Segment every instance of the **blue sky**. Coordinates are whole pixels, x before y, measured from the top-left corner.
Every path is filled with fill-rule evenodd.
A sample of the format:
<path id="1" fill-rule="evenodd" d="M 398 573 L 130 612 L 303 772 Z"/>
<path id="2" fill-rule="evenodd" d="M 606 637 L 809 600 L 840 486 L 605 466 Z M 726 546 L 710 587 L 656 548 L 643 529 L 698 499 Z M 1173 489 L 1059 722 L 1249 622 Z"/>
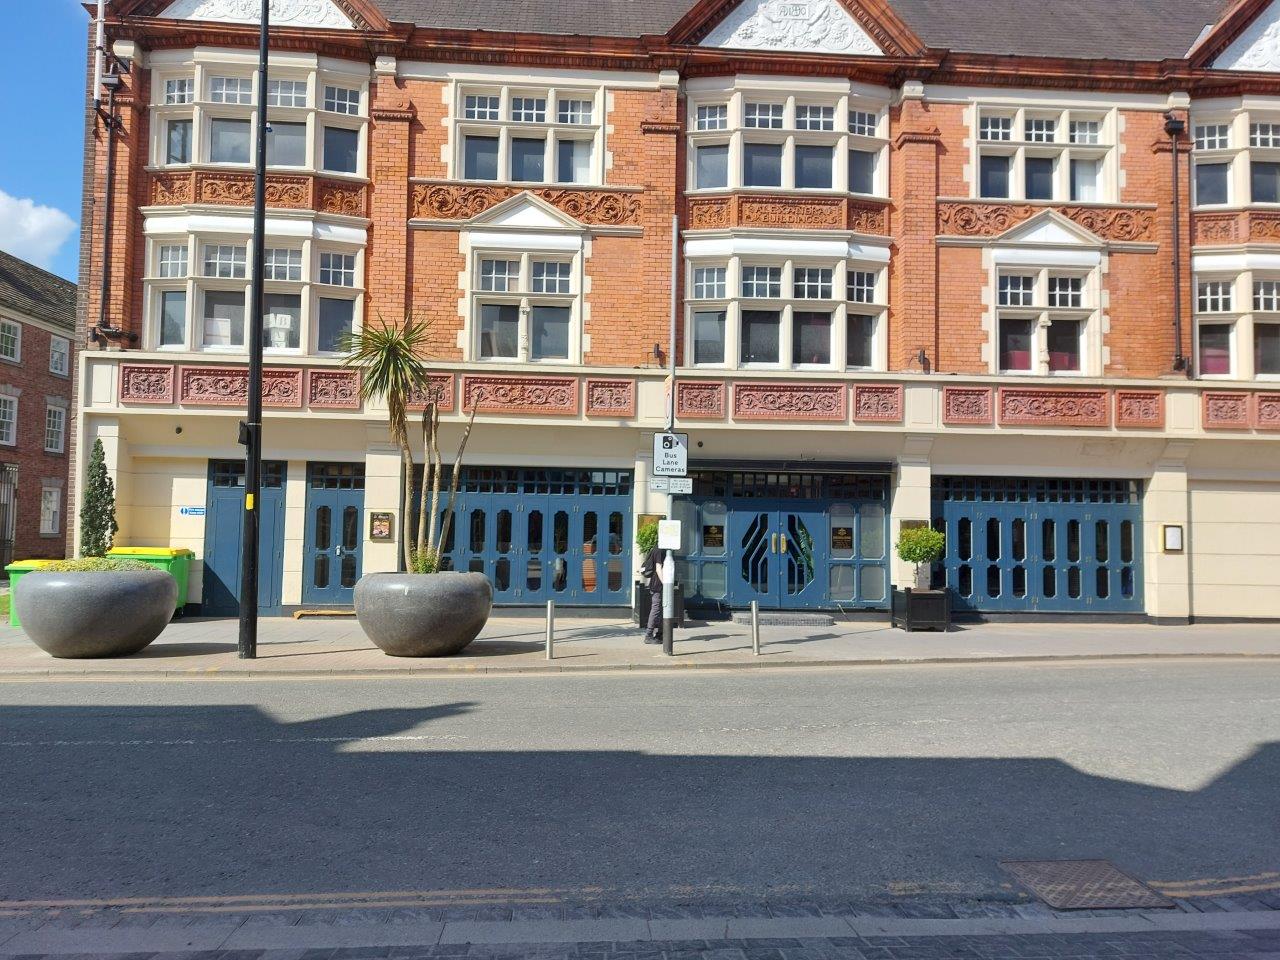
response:
<path id="1" fill-rule="evenodd" d="M 0 248 L 74 280 L 77 272 L 81 182 L 85 46 L 89 16 L 75 0 L 7 0 L 17 8 L 0 33 L 0 62 L 5 64 L 10 87 L 0 99 L 0 128 L 8 132 L 0 148 Z"/>

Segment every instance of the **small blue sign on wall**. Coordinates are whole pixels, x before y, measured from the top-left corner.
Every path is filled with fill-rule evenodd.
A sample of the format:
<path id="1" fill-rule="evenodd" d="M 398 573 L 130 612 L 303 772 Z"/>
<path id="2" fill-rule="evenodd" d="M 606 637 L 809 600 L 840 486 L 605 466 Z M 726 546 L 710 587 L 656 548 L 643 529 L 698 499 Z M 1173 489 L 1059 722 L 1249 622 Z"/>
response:
<path id="1" fill-rule="evenodd" d="M 180 508 L 180 514 L 184 516 L 201 517 L 206 516 L 206 507 L 202 506 L 185 506 Z"/>

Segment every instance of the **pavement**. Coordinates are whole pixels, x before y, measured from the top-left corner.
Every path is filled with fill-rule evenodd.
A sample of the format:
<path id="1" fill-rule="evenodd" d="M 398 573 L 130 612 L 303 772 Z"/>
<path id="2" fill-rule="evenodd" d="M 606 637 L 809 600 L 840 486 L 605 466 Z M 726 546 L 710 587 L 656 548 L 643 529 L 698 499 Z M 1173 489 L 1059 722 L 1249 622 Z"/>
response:
<path id="1" fill-rule="evenodd" d="M 1177 626 L 1103 623 L 998 623 L 961 625 L 946 633 L 898 631 L 879 621 L 844 621 L 831 626 L 762 626 L 760 656 L 753 655 L 750 627 L 728 621 L 691 624 L 678 631 L 674 657 L 664 657 L 661 647 L 643 645 L 639 631 L 630 621 L 562 618 L 557 621 L 554 660 L 546 659 L 544 619 L 494 617 L 477 640 L 458 656 L 441 659 L 387 658 L 365 637 L 354 618 L 331 619 L 268 618 L 261 621 L 258 659 L 247 662 L 236 657 L 236 620 L 191 618 L 174 621 L 157 641 L 137 656 L 113 660 L 54 660 L 30 643 L 20 629 L 0 626 L 0 677 L 124 677 L 128 678 L 365 675 L 412 675 L 500 674 L 794 667 L 839 667 L 917 663 L 978 662 L 1169 657 L 1231 657 L 1280 658 L 1280 626 L 1273 624 L 1208 624 Z"/>

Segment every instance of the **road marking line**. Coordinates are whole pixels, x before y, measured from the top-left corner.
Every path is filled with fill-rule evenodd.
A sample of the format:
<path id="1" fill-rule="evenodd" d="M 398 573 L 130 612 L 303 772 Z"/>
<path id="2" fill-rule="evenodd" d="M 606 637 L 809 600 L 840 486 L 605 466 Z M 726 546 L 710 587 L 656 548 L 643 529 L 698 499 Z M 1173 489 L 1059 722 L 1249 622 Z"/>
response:
<path id="1" fill-rule="evenodd" d="M 19 741 L 0 741 L 0 748 L 94 747 L 99 746 L 123 747 L 144 746 L 196 746 L 250 744 L 324 744 L 341 743 L 348 744 L 390 742 L 415 742 L 458 741 L 470 739 L 463 735 L 388 735 L 365 737 L 305 737 L 259 738 L 191 739 L 87 740 Z"/>

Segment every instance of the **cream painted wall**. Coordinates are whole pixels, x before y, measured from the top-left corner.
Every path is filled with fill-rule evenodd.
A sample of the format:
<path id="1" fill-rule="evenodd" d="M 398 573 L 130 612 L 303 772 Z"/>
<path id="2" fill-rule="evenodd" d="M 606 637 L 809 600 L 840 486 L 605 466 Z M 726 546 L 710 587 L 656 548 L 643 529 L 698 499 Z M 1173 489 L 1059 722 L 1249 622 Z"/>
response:
<path id="1" fill-rule="evenodd" d="M 1280 617 L 1280 479 L 1268 483 L 1233 480 L 1195 480 L 1190 487 L 1190 610 L 1194 617 Z"/>

